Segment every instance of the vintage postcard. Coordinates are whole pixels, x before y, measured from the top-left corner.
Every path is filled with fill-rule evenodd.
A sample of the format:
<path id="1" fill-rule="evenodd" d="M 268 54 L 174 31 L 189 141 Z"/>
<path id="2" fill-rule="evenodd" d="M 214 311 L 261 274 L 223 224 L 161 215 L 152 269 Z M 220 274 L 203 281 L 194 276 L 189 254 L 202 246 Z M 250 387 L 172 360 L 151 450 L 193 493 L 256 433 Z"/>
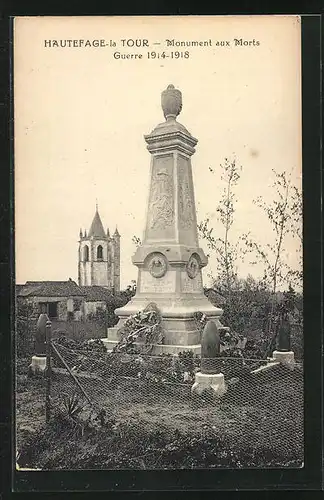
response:
<path id="1" fill-rule="evenodd" d="M 148 17 L 15 17 L 13 31 L 13 80 L 14 100 L 16 324 L 15 462 L 17 470 L 66 470 L 300 468 L 304 465 L 302 210 L 301 100 L 301 24 L 299 16 L 182 16 Z"/>

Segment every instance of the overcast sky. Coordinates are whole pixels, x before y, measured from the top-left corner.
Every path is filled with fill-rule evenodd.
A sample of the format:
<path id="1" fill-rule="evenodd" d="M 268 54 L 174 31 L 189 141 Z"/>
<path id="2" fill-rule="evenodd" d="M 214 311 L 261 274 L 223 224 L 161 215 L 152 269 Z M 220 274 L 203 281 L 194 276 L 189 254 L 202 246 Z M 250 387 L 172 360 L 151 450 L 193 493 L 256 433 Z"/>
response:
<path id="1" fill-rule="evenodd" d="M 117 224 L 121 237 L 121 287 L 137 277 L 137 268 L 132 265 L 130 256 L 134 253 L 133 234 L 142 237 L 149 178 L 150 155 L 143 137 L 164 119 L 160 105 L 160 94 L 171 82 L 183 93 L 183 109 L 178 119 L 199 141 L 192 161 L 198 221 L 208 215 L 214 217 L 215 236 L 221 235 L 221 227 L 217 221 L 215 212 L 222 188 L 219 164 L 226 158 L 235 155 L 243 170 L 236 192 L 239 200 L 232 235 L 233 240 L 242 232 L 251 231 L 262 245 L 272 240 L 273 234 L 264 215 L 251 201 L 261 194 L 267 201 L 273 199 L 273 169 L 290 171 L 294 181 L 300 187 L 301 179 L 300 25 L 297 17 L 252 17 L 220 18 L 33 18 L 16 20 L 15 35 L 15 161 L 16 279 L 19 284 L 29 280 L 64 280 L 70 277 L 77 280 L 77 256 L 79 228 L 89 229 L 95 210 L 97 198 L 103 225 L 114 231 Z M 99 39 L 116 41 L 117 47 L 44 48 L 44 39 Z M 165 39 L 212 41 L 212 47 L 174 48 L 166 47 Z M 190 58 L 147 59 L 147 51 L 170 52 L 189 50 Z M 120 39 L 145 38 L 149 40 L 150 48 L 122 49 Z M 113 52 L 143 54 L 142 60 L 114 60 Z M 290 264 L 296 266 L 295 240 L 288 240 L 285 244 Z M 239 270 L 242 277 L 250 272 L 256 277 L 262 270 L 242 261 Z M 233 38 L 259 41 L 260 45 L 234 46 Z M 216 41 L 230 40 L 230 47 L 216 46 Z M 213 270 L 213 257 L 204 274 Z"/>

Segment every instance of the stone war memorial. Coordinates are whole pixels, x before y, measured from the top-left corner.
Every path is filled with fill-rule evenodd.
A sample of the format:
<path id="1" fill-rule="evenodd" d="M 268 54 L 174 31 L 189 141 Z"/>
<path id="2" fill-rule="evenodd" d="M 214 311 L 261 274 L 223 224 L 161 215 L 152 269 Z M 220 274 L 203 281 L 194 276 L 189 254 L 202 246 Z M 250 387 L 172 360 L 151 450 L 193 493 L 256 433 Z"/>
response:
<path id="1" fill-rule="evenodd" d="M 118 331 L 128 317 L 144 309 L 150 303 L 156 304 L 162 316 L 163 344 L 154 346 L 152 354 L 167 353 L 176 354 L 181 351 L 190 350 L 198 354 L 201 350 L 201 341 L 194 314 L 199 311 L 215 322 L 218 327 L 222 326 L 220 320 L 223 310 L 213 306 L 203 293 L 202 268 L 207 265 L 208 260 L 203 250 L 199 247 L 191 159 L 198 141 L 177 119 L 182 109 L 182 93 L 172 85 L 168 85 L 167 89 L 162 92 L 161 103 L 165 121 L 157 125 L 151 133 L 144 136 L 151 159 L 149 191 L 143 240 L 132 259 L 133 264 L 138 267 L 138 274 L 136 296 L 125 306 L 116 310 L 115 314 L 120 318 L 116 327 L 108 329 L 108 336 L 104 341 L 108 349 L 112 349 L 119 341 Z"/>

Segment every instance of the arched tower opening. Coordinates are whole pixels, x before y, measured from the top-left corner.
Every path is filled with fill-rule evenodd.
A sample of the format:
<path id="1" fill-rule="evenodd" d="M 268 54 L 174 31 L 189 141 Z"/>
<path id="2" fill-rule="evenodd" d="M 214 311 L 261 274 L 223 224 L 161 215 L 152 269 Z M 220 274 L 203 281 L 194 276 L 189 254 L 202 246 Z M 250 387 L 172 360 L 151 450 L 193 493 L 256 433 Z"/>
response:
<path id="1" fill-rule="evenodd" d="M 83 251 L 83 259 L 86 263 L 87 262 L 89 261 L 89 249 L 88 245 L 85 245 Z"/>
<path id="2" fill-rule="evenodd" d="M 103 260 L 103 249 L 102 245 L 98 245 L 97 250 L 97 260 Z"/>

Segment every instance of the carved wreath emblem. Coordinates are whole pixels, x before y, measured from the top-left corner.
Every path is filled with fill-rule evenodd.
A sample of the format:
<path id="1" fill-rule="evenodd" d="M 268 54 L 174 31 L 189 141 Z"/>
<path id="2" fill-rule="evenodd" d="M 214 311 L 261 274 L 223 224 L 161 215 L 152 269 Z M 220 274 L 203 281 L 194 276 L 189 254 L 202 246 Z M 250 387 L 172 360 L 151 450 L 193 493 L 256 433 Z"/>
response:
<path id="1" fill-rule="evenodd" d="M 187 272 L 188 276 L 192 279 L 196 277 L 199 271 L 199 263 L 196 257 L 192 255 L 189 260 L 187 264 Z"/>
<path id="2" fill-rule="evenodd" d="M 158 278 L 162 277 L 166 274 L 167 268 L 167 261 L 165 257 L 161 254 L 155 253 L 157 254 L 152 254 L 148 263 L 148 267 L 149 271 L 153 277 Z"/>

